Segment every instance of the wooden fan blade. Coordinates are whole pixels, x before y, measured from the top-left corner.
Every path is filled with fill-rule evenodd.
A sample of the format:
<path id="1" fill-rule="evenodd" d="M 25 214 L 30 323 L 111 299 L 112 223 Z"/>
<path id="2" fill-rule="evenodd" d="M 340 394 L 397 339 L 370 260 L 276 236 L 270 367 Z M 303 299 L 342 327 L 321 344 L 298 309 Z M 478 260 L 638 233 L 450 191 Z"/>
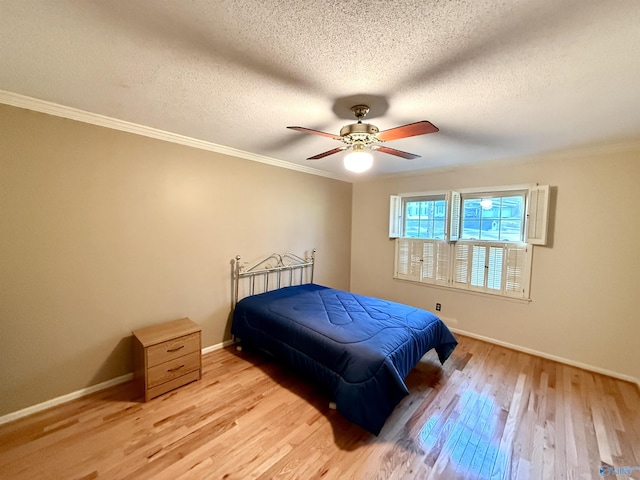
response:
<path id="1" fill-rule="evenodd" d="M 332 134 L 316 130 L 303 127 L 295 126 L 288 126 L 287 128 L 299 131 L 303 133 L 306 133 L 318 135 L 335 139 L 336 140 L 342 140 L 342 137 Z"/>
<path id="2" fill-rule="evenodd" d="M 344 147 L 339 147 L 319 154 L 311 157 L 307 158 L 307 160 L 315 160 L 320 159 L 339 152 L 344 150 L 348 148 L 348 146 L 342 146 Z"/>
<path id="3" fill-rule="evenodd" d="M 421 157 L 418 155 L 402 151 L 384 146 L 377 146 L 374 150 L 388 154 L 393 155 L 407 159 L 413 159 Z"/>
<path id="4" fill-rule="evenodd" d="M 377 136 L 378 139 L 382 141 L 389 141 L 420 135 L 438 132 L 438 128 L 428 121 L 420 121 L 380 132 Z"/>

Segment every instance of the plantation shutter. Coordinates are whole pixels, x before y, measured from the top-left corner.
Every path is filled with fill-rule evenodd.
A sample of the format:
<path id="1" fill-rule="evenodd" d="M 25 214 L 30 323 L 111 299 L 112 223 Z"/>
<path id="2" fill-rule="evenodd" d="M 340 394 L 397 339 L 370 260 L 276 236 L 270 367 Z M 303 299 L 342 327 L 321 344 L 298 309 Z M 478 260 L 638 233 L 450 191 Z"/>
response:
<path id="1" fill-rule="evenodd" d="M 402 231 L 402 197 L 393 194 L 390 198 L 389 230 L 389 238 L 400 238 Z"/>
<path id="2" fill-rule="evenodd" d="M 447 198 L 448 214 L 447 218 L 448 224 L 448 241 L 452 242 L 458 240 L 460 236 L 461 211 L 461 196 L 459 192 L 452 191 L 447 194 Z"/>
<path id="3" fill-rule="evenodd" d="M 441 241 L 399 238 L 396 242 L 395 278 L 434 284 L 449 285 L 450 260 L 450 253 L 452 246 L 446 242 Z"/>
<path id="4" fill-rule="evenodd" d="M 529 276 L 528 267 L 529 261 L 528 257 L 531 249 L 522 243 L 521 245 L 510 245 L 506 247 L 505 289 L 505 295 L 510 297 L 521 298 L 529 298 Z"/>
<path id="5" fill-rule="evenodd" d="M 437 255 L 435 263 L 435 283 L 441 285 L 449 285 L 449 275 L 451 268 L 451 253 L 453 246 L 445 242 L 437 242 L 435 245 L 437 251 Z"/>
<path id="6" fill-rule="evenodd" d="M 484 290 L 485 280 L 485 268 L 487 257 L 487 247 L 480 245 L 472 245 L 471 254 L 471 275 L 469 288 L 477 290 Z"/>
<path id="7" fill-rule="evenodd" d="M 435 261 L 435 254 L 434 256 L 436 250 L 434 242 L 430 241 L 423 241 L 422 250 L 422 259 L 421 280 L 428 283 L 432 283 L 435 279 L 435 273 L 434 269 Z"/>
<path id="8" fill-rule="evenodd" d="M 529 189 L 527 201 L 527 209 L 526 218 L 527 234 L 526 243 L 534 245 L 546 245 L 547 241 L 547 230 L 549 211 L 549 203 L 550 189 L 549 185 L 543 185 L 534 187 Z"/>
<path id="9" fill-rule="evenodd" d="M 410 244 L 408 240 L 404 239 L 396 239 L 396 257 L 395 274 L 396 278 L 406 278 L 409 273 L 409 254 Z"/>
<path id="10" fill-rule="evenodd" d="M 488 261 L 486 265 L 486 289 L 501 292 L 503 283 L 503 271 L 504 247 L 500 246 L 491 246 L 487 248 L 489 249 Z"/>
<path id="11" fill-rule="evenodd" d="M 396 239 L 397 244 L 396 263 L 396 278 L 415 281 L 420 281 L 422 266 L 422 242 L 415 240 L 403 238 Z"/>
<path id="12" fill-rule="evenodd" d="M 454 256 L 454 286 L 458 288 L 468 288 L 469 280 L 469 264 L 471 253 L 470 245 L 466 243 L 458 243 L 455 245 Z"/>
<path id="13" fill-rule="evenodd" d="M 463 288 L 490 293 L 502 293 L 504 289 L 505 279 L 506 246 L 502 244 L 493 244 L 466 242 L 458 242 L 455 246 L 454 275 L 454 287 Z"/>

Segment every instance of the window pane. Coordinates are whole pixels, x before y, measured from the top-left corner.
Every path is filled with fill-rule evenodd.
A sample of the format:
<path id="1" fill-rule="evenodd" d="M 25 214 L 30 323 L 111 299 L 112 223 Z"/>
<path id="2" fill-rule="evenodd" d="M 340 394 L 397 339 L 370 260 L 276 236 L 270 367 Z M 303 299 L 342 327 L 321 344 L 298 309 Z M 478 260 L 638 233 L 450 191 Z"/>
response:
<path id="1" fill-rule="evenodd" d="M 492 241 L 509 241 L 518 242 L 523 240 L 524 193 L 510 196 L 499 197 L 490 196 L 481 198 L 463 198 L 462 239 L 470 239 Z"/>
<path id="2" fill-rule="evenodd" d="M 422 239 L 423 238 L 427 237 L 430 229 L 430 223 L 431 223 L 429 219 L 424 217 L 420 217 L 422 218 L 419 221 L 419 235 Z"/>
<path id="3" fill-rule="evenodd" d="M 501 211 L 500 239 L 504 241 L 523 241 L 523 228 L 524 206 L 524 196 L 519 195 L 517 196 L 503 197 Z"/>
<path id="4" fill-rule="evenodd" d="M 433 202 L 434 204 L 433 216 L 434 220 L 433 233 L 433 238 L 438 239 L 445 239 L 446 213 L 446 200 L 437 200 Z"/>
<path id="5" fill-rule="evenodd" d="M 438 239 L 444 239 L 445 231 L 445 220 L 444 218 L 440 219 L 436 218 L 434 222 L 433 234 L 433 238 Z"/>
<path id="6" fill-rule="evenodd" d="M 481 212 L 480 199 L 464 199 L 463 203 L 462 222 L 462 234 L 461 238 L 468 239 L 480 239 L 481 223 Z"/>
<path id="7" fill-rule="evenodd" d="M 413 238 L 418 237 L 419 224 L 418 220 L 411 219 L 407 219 L 405 222 L 405 229 L 404 236 L 407 237 Z"/>
<path id="8" fill-rule="evenodd" d="M 405 203 L 405 221 L 404 236 L 412 238 L 445 239 L 446 200 L 407 200 Z"/>

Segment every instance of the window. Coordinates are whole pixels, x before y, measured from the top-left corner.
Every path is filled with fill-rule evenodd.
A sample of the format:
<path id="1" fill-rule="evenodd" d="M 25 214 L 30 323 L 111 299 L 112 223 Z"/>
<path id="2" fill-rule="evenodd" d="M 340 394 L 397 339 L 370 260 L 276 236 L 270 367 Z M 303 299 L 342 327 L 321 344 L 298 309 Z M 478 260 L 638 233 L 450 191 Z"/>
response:
<path id="1" fill-rule="evenodd" d="M 549 186 L 528 189 L 507 187 L 494 191 L 450 192 L 446 194 L 391 196 L 390 236 L 396 238 L 395 278 L 423 283 L 439 285 L 496 295 L 528 299 L 533 244 L 545 244 L 548 209 Z"/>
<path id="2" fill-rule="evenodd" d="M 403 201 L 404 225 L 404 236 L 410 238 L 420 238 L 441 239 L 445 239 L 446 203 L 444 195 L 437 197 L 425 197 L 421 198 L 409 197 Z"/>
<path id="3" fill-rule="evenodd" d="M 524 214 L 526 191 L 521 192 L 500 195 L 492 194 L 480 195 L 476 194 L 462 195 L 462 233 L 460 238 L 465 239 L 496 241 L 521 242 L 524 240 Z"/>
<path id="4" fill-rule="evenodd" d="M 396 238 L 400 237 L 447 240 L 454 240 L 458 238 L 459 225 L 458 225 L 460 198 L 456 192 L 450 192 L 446 194 L 391 196 L 390 207 L 390 238 Z"/>

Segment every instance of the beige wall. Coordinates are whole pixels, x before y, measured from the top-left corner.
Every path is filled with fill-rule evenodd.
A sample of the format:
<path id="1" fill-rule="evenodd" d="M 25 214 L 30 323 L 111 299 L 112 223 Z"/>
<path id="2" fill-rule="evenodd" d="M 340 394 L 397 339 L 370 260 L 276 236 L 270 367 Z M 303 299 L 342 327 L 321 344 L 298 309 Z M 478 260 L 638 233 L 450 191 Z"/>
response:
<path id="1" fill-rule="evenodd" d="M 569 153 L 559 156 L 470 167 L 419 175 L 389 178 L 354 184 L 351 286 L 353 291 L 378 296 L 433 310 L 436 302 L 442 303 L 442 316 L 458 329 L 640 380 L 640 314 L 638 309 L 640 254 L 637 243 L 640 238 L 640 216 L 635 195 L 640 184 L 640 149 L 603 153 L 603 149 Z M 392 279 L 394 244 L 388 237 L 389 194 L 532 183 L 554 186 L 551 246 L 534 248 L 531 292 L 532 302 L 528 304 L 445 289 L 412 284 Z"/>
<path id="2" fill-rule="evenodd" d="M 203 327 L 203 347 L 218 344 L 229 337 L 230 288 L 230 261 L 239 253 L 249 262 L 273 252 L 308 253 L 315 246 L 318 250 L 316 282 L 348 290 L 349 285 L 352 185 L 346 183 L 6 106 L 0 105 L 0 352 L 0 416 L 131 372 L 130 330 L 187 315 Z"/>
<path id="3" fill-rule="evenodd" d="M 457 169 L 350 184 L 6 106 L 0 105 L 0 360 L 0 416 L 122 375 L 131 371 L 131 329 L 187 315 L 203 326 L 203 346 L 217 345 L 228 337 L 230 302 L 230 260 L 240 253 L 247 262 L 274 251 L 308 252 L 311 247 L 319 249 L 316 282 L 432 309 L 436 301 L 443 304 L 442 316 L 462 330 L 631 377 L 640 378 L 640 317 L 636 310 L 640 254 L 634 243 L 640 236 L 637 208 L 631 197 L 640 182 L 640 149 L 603 153 L 603 149 L 565 155 L 562 159 L 548 157 Z M 388 196 L 395 193 L 539 182 L 554 186 L 551 246 L 535 248 L 530 304 L 392 280 L 394 243 L 388 239 Z"/>

